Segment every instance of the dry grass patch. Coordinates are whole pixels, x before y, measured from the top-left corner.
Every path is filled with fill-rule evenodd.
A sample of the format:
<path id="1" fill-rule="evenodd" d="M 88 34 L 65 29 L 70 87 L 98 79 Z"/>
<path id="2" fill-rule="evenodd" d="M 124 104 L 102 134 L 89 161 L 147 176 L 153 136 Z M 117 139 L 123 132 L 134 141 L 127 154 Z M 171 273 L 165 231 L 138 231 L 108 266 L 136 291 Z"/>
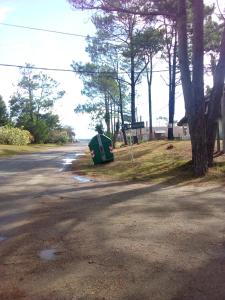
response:
<path id="1" fill-rule="evenodd" d="M 37 152 L 46 151 L 47 148 L 59 146 L 59 145 L 52 144 L 36 145 L 27 145 L 23 146 L 13 145 L 1 145 L 0 143 L 0 157 L 3 156 L 9 156 L 13 155 L 30 153 Z"/>
<path id="2" fill-rule="evenodd" d="M 129 147 L 120 148 L 115 150 L 114 149 L 115 161 L 111 163 L 95 166 L 94 166 L 91 158 L 89 152 L 78 160 L 73 163 L 73 170 L 81 175 L 86 175 L 91 177 L 95 177 L 113 180 L 129 180 L 150 181 L 156 183 L 165 183 L 172 184 L 202 182 L 217 180 L 224 180 L 225 170 L 225 157 L 221 156 L 215 159 L 215 167 L 211 169 L 206 177 L 198 179 L 194 178 L 193 176 L 191 164 L 191 145 L 190 141 L 175 141 L 171 142 L 165 141 L 152 141 Z"/>
<path id="3" fill-rule="evenodd" d="M 94 166 L 88 152 L 79 160 L 74 162 L 73 166 L 73 170 L 80 174 L 87 175 L 93 177 L 101 177 L 118 180 L 149 180 L 157 182 L 173 181 L 176 176 L 180 173 L 183 177 L 182 180 L 191 178 L 191 171 L 188 162 L 190 159 L 190 148 L 191 150 L 190 142 L 185 141 L 177 142 L 176 141 L 169 143 L 166 141 L 152 141 L 129 147 L 120 148 L 114 151 L 115 157 L 115 161 L 111 163 L 102 165 Z M 171 149 L 167 149 L 169 145 L 172 145 Z"/>

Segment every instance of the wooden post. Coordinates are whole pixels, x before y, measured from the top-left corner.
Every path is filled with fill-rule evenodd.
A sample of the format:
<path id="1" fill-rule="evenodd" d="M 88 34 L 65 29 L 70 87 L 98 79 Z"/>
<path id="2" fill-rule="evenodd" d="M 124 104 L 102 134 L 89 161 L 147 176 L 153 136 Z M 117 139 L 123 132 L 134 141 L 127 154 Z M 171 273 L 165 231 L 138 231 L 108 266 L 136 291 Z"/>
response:
<path id="1" fill-rule="evenodd" d="M 140 138 L 141 142 L 143 137 L 142 136 L 142 128 L 140 128 Z M 142 120 L 142 116 L 140 116 L 140 123 Z"/>
<path id="2" fill-rule="evenodd" d="M 129 137 L 130 141 L 129 146 L 131 158 L 132 164 L 134 163 L 134 159 L 133 146 L 133 142 L 131 137 L 131 133 L 132 131 L 130 128 L 129 133 Z"/>

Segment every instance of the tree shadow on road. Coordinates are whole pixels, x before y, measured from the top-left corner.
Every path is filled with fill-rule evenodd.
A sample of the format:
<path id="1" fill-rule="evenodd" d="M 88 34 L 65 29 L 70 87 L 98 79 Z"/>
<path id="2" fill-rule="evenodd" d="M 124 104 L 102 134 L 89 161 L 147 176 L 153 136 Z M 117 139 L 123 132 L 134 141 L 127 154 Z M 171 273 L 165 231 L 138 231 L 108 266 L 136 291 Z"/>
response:
<path id="1" fill-rule="evenodd" d="M 2 267 L 3 281 L 7 286 L 10 277 L 16 285 L 27 291 L 27 286 L 32 286 L 30 298 L 37 292 L 36 299 L 71 299 L 71 293 L 79 299 L 159 299 L 177 300 L 188 299 L 208 300 L 223 299 L 225 292 L 223 281 L 225 274 L 225 262 L 223 238 L 225 230 L 224 219 L 225 203 L 222 191 L 209 187 L 205 190 L 191 187 L 176 188 L 169 186 L 140 184 L 108 183 L 93 183 L 82 186 L 58 188 L 53 186 L 46 191 L 36 194 L 34 199 L 36 206 L 22 212 L 16 212 L 12 205 L 1 210 L 2 215 L 1 234 L 9 238 L 0 244 L 0 262 Z M 47 262 L 41 261 L 38 254 L 42 249 L 56 247 L 59 253 L 55 261 Z M 18 203 L 24 198 L 24 194 L 17 193 L 17 199 Z M 0 293 L 3 300 L 5 295 Z"/>

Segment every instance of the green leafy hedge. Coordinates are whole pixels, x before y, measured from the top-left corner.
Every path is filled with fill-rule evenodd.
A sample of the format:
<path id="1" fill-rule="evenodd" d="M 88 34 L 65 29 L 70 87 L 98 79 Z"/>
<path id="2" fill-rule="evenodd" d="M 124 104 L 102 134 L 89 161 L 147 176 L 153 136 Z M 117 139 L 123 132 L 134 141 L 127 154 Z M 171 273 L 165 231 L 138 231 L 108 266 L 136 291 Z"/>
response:
<path id="1" fill-rule="evenodd" d="M 55 130 L 51 132 L 48 139 L 48 143 L 50 143 L 63 144 L 68 143 L 69 139 L 69 137 L 66 131 Z"/>
<path id="2" fill-rule="evenodd" d="M 32 136 L 29 131 L 18 128 L 15 128 L 6 126 L 4 127 L 0 127 L 0 144 L 17 145 L 26 145 L 32 142 Z"/>

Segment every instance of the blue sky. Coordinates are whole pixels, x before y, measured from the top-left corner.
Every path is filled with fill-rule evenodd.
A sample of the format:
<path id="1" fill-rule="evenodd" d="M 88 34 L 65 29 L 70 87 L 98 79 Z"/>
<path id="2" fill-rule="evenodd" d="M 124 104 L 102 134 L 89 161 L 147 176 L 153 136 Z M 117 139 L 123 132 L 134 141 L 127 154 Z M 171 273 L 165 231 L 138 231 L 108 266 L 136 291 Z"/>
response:
<path id="1" fill-rule="evenodd" d="M 69 69 L 72 60 L 83 61 L 87 61 L 88 57 L 85 52 L 85 39 L 77 37 L 42 32 L 16 28 L 0 25 L 1 36 L 0 47 L 0 63 L 23 65 L 28 62 L 37 66 L 42 66 L 52 68 L 64 68 Z M 47 1 L 41 0 L 37 1 L 19 0 L 7 0 L 0 2 L 0 21 L 7 23 L 55 30 L 75 33 L 83 35 L 94 34 L 94 29 L 90 21 L 91 14 L 74 11 L 66 0 Z M 48 74 L 56 80 L 61 83 L 60 87 L 66 91 L 65 97 L 57 102 L 55 110 L 60 116 L 62 122 L 75 128 L 78 137 L 88 137 L 94 134 L 88 129 L 90 121 L 86 116 L 81 116 L 75 115 L 73 111 L 76 105 L 86 100 L 80 96 L 82 84 L 78 78 L 72 73 L 47 72 Z M 0 92 L 3 96 L 6 102 L 15 90 L 15 85 L 19 77 L 19 70 L 16 69 L 0 67 L 1 88 Z"/>
<path id="2" fill-rule="evenodd" d="M 27 62 L 38 66 L 52 68 L 63 68 L 68 69 L 73 60 L 86 62 L 89 58 L 85 52 L 85 39 L 77 37 L 42 32 L 4 26 L 0 25 L 1 38 L 0 43 L 0 63 L 23 65 Z M 52 1 L 40 0 L 36 1 L 22 0 L 0 0 L 0 22 L 67 32 L 84 35 L 94 35 L 94 28 L 91 22 L 91 12 L 77 11 L 71 8 L 70 4 L 65 0 L 56 0 Z M 56 103 L 55 110 L 60 116 L 62 123 L 74 127 L 78 137 L 90 137 L 95 133 L 89 130 L 90 119 L 84 115 L 75 115 L 73 111 L 78 104 L 84 103 L 85 99 L 81 94 L 82 82 L 72 73 L 47 72 L 48 74 L 56 80 L 61 83 L 61 88 L 66 91 L 65 97 Z M 154 124 L 159 125 L 157 119 L 160 116 L 168 116 L 168 94 L 165 82 L 167 78 L 165 73 L 161 74 L 156 73 L 153 79 L 153 104 Z M 1 88 L 0 93 L 6 102 L 15 90 L 15 86 L 19 77 L 19 69 L 6 68 L 0 67 Z M 147 96 L 147 88 L 145 82 L 136 90 L 139 96 L 137 100 L 138 114 L 142 116 L 142 120 L 147 121 L 148 117 Z M 175 119 L 181 118 L 184 113 L 184 108 L 182 96 L 177 98 Z M 155 66 L 155 70 L 165 69 L 166 65 L 161 62 L 157 62 Z M 182 94 L 180 89 L 177 94 Z"/>

